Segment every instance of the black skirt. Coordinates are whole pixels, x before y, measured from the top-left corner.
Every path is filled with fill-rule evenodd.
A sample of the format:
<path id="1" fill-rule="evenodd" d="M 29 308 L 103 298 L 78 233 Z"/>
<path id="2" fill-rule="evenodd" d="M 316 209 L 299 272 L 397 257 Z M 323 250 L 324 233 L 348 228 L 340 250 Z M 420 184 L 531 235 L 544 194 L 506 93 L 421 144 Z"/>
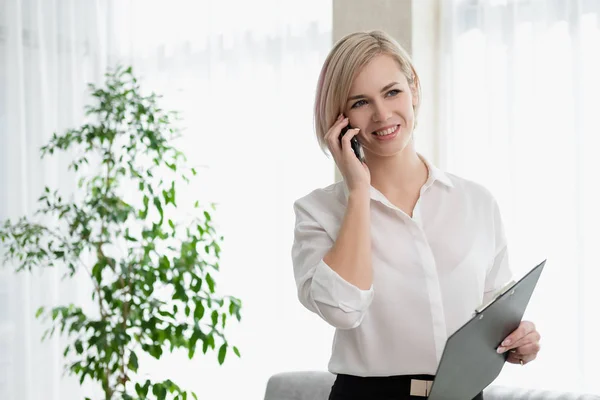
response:
<path id="1" fill-rule="evenodd" d="M 332 388 L 329 398 L 329 400 L 423 400 L 427 397 L 410 395 L 411 380 L 415 379 L 426 380 L 432 380 L 435 378 L 430 375 L 411 375 L 380 377 L 359 377 L 350 375 L 338 374 Z M 483 400 L 483 396 L 481 392 L 472 400 Z"/>

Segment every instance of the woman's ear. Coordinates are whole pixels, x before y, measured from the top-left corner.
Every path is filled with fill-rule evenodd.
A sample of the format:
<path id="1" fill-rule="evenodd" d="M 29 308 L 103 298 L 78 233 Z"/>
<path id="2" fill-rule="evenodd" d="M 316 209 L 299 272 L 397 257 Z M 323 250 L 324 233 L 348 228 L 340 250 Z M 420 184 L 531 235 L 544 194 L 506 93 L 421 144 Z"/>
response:
<path id="1" fill-rule="evenodd" d="M 413 109 L 415 109 L 419 104 L 420 100 L 418 91 L 415 85 L 410 85 L 410 86 L 412 97 L 412 101 Z"/>

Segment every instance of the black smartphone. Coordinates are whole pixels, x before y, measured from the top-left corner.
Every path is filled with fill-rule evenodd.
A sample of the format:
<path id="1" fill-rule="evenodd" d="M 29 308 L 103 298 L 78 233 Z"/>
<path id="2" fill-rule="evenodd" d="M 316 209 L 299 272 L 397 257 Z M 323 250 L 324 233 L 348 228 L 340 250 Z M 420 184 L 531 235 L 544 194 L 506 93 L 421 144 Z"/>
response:
<path id="1" fill-rule="evenodd" d="M 352 150 L 358 159 L 362 162 L 364 162 L 364 158 L 362 154 L 362 151 L 361 146 L 356 136 L 353 136 L 350 141 Z M 346 132 L 350 129 L 353 129 L 350 125 L 349 123 L 346 127 L 342 128 L 341 133 L 339 137 L 340 143 L 341 143 L 342 138 Z"/>

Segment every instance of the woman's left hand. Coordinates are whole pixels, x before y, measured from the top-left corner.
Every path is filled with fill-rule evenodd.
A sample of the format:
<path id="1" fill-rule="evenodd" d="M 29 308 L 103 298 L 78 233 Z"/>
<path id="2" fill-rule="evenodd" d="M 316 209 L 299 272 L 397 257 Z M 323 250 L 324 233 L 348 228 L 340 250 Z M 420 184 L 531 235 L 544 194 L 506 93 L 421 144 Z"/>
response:
<path id="1" fill-rule="evenodd" d="M 510 334 L 500 345 L 497 350 L 498 353 L 505 353 L 506 351 L 510 351 L 507 361 L 511 363 L 524 365 L 532 361 L 536 358 L 540 348 L 540 335 L 537 331 L 534 324 L 529 321 L 522 321 L 517 329 Z"/>

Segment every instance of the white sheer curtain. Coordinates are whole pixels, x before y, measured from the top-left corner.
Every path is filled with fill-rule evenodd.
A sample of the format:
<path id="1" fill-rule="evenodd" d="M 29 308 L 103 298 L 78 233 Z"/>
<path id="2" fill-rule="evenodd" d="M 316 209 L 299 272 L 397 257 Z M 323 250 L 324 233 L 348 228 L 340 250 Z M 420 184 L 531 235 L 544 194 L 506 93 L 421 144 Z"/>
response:
<path id="1" fill-rule="evenodd" d="M 68 159 L 39 160 L 39 149 L 53 132 L 62 132 L 81 123 L 88 82 L 101 83 L 105 68 L 119 62 L 133 65 L 145 89 L 164 94 L 163 108 L 181 110 L 186 131 L 180 145 L 200 171 L 200 182 L 185 195 L 218 203 L 217 221 L 225 240 L 217 290 L 243 299 L 243 322 L 231 326 L 229 339 L 241 349 L 242 359 L 230 355 L 223 366 L 218 366 L 214 353 L 189 360 L 182 353 L 144 364 L 143 374 L 171 378 L 207 399 L 261 398 L 269 375 L 284 370 L 326 368 L 332 331 L 298 304 L 289 254 L 293 230 L 292 201 L 314 188 L 333 182 L 333 164 L 320 153 L 312 132 L 312 101 L 319 68 L 331 44 L 331 1 L 301 1 L 262 0 L 196 1 L 5 0 L 0 3 L 0 219 L 31 213 L 44 185 L 73 191 L 73 177 L 64 173 Z M 33 318 L 37 306 L 89 301 L 89 289 L 80 282 L 63 283 L 52 270 L 34 274 L 13 274 L 10 268 L 0 269 L 0 398 L 9 400 L 80 399 L 84 394 L 98 397 L 97 387 L 86 386 L 82 391 L 75 379 L 62 378 L 61 343 L 57 340 L 39 344 L 44 325 Z M 302 324 L 302 333 L 293 327 Z"/>
<path id="2" fill-rule="evenodd" d="M 13 218 L 33 212 L 36 208 L 36 201 L 45 185 L 70 193 L 75 186 L 73 176 L 65 171 L 69 160 L 57 157 L 41 162 L 38 149 L 48 141 L 53 132 L 62 131 L 79 123 L 83 115 L 84 93 L 86 82 L 97 82 L 103 72 L 105 56 L 100 51 L 99 40 L 105 27 L 104 16 L 95 15 L 97 3 L 89 2 L 3 1 L 0 6 L 0 219 Z M 85 302 L 88 297 L 84 281 L 75 280 L 59 284 L 62 273 L 54 270 L 38 271 L 33 274 L 14 274 L 12 266 L 0 269 L 0 399 L 79 399 L 83 397 L 75 379 L 62 380 L 62 342 L 59 338 L 40 343 L 45 326 L 34 318 L 35 310 L 40 306 Z"/>
<path id="3" fill-rule="evenodd" d="M 526 317 L 536 323 L 542 335 L 542 349 L 537 360 L 524 368 L 507 366 L 498 380 L 499 384 L 600 393 L 600 344 L 600 299 L 597 248 L 600 238 L 600 190 L 598 185 L 600 137 L 600 1 L 596 0 L 464 0 L 443 1 L 442 58 L 442 106 L 443 112 L 442 163 L 448 170 L 482 183 L 489 187 L 499 200 L 508 231 L 513 269 L 519 277 L 544 258 L 548 258 L 547 267 L 532 298 Z"/>

